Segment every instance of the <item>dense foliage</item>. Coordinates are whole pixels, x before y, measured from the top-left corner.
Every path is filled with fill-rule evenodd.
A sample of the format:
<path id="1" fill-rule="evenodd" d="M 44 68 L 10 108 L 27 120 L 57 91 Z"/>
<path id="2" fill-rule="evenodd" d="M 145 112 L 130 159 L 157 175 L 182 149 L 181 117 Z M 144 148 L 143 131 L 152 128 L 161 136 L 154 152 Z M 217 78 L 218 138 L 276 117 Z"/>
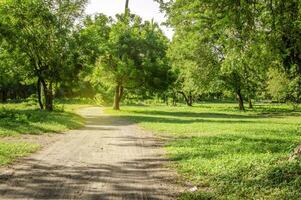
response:
<path id="1" fill-rule="evenodd" d="M 244 109 L 244 100 L 248 99 L 252 107 L 251 99 L 271 97 L 296 104 L 300 103 L 301 97 L 300 71 L 301 65 L 300 40 L 301 30 L 300 21 L 301 3 L 297 0 L 254 1 L 240 0 L 231 1 L 225 0 L 215 0 L 211 1 L 203 0 L 178 0 L 166 1 L 158 0 L 168 17 L 168 24 L 175 29 L 175 35 L 170 46 L 171 56 L 171 61 L 179 73 L 178 80 L 181 84 L 179 90 L 194 92 L 200 85 L 207 90 L 197 91 L 196 96 L 204 92 L 211 93 L 214 87 L 213 93 L 221 93 L 215 86 L 223 86 L 222 91 L 225 96 L 229 92 L 236 95 L 239 103 L 240 109 Z M 199 70 L 207 75 L 204 83 L 204 77 L 190 72 Z M 285 82 L 285 87 L 278 90 L 272 85 L 283 85 Z M 283 78 L 278 79 L 280 73 Z"/>
<path id="2" fill-rule="evenodd" d="M 145 92 L 145 90 L 154 91 L 163 91 L 166 87 L 168 72 L 168 66 L 165 54 L 165 50 L 167 49 L 167 40 L 158 26 L 158 25 L 152 22 L 143 22 L 138 16 L 132 15 L 119 15 L 117 21 L 112 24 L 110 32 L 108 36 L 108 40 L 105 51 L 99 58 L 94 73 L 94 81 L 98 82 L 102 85 L 108 88 L 114 87 L 115 93 L 114 108 L 118 110 L 120 101 L 123 96 L 126 88 L 129 91 L 133 90 L 139 93 Z"/>
<path id="3" fill-rule="evenodd" d="M 152 21 L 143 21 L 140 17 L 133 14 L 127 9 L 125 13 L 117 16 L 115 20 L 102 14 L 84 17 L 83 11 L 86 0 L 58 1 L 28 1 L 3 1 L 0 8 L 1 18 L 0 22 L 1 48 L 0 56 L 2 57 L 0 68 L 2 73 L 1 84 L 2 99 L 6 102 L 8 89 L 8 85 L 15 87 L 24 84 L 34 86 L 41 109 L 53 110 L 53 97 L 70 96 L 76 95 L 91 97 L 96 95 L 104 101 L 112 101 L 115 93 L 114 107 L 119 110 L 119 104 L 123 96 L 138 95 L 148 97 L 165 91 L 169 85 L 169 66 L 166 54 L 168 40 L 164 35 L 158 24 Z M 31 89 L 25 97 L 33 94 Z"/>
<path id="4" fill-rule="evenodd" d="M 113 18 L 100 14 L 92 16 L 84 16 L 85 0 L 59 1 L 30 1 L 7 0 L 0 3 L 0 17 L 0 70 L 1 74 L 0 87 L 2 100 L 24 98 L 36 93 L 41 109 L 53 110 L 53 97 L 96 97 L 103 103 L 114 102 L 114 106 L 117 110 L 122 99 L 146 99 L 158 97 L 168 101 L 168 97 L 172 97 L 174 106 L 179 101 L 184 100 L 190 106 L 200 100 L 216 98 L 221 99 L 237 99 L 241 110 L 245 109 L 244 102 L 248 101 L 250 107 L 254 106 L 251 101 L 259 99 L 289 102 L 297 106 L 301 101 L 300 4 L 298 0 L 252 1 L 241 0 L 235 1 L 178 0 L 168 1 L 157 0 L 168 17 L 166 24 L 172 27 L 175 33 L 172 41 L 168 41 L 157 23 L 150 21 L 144 21 L 138 16 L 131 13 L 129 9 Z"/>
<path id="5" fill-rule="evenodd" d="M 61 1 L 45 1 L 41 0 L 35 1 L 17 1 L 6 1 L 0 6 L 1 22 L 1 35 L 7 43 L 10 43 L 15 51 L 19 51 L 24 58 L 24 71 L 29 78 L 35 78 L 37 83 L 38 96 L 41 97 L 41 87 L 42 85 L 45 103 L 43 103 L 39 97 L 41 109 L 45 108 L 51 111 L 53 108 L 53 87 L 61 81 L 66 80 L 66 77 L 72 76 L 75 67 L 74 62 L 74 40 L 73 33 L 75 21 L 82 12 L 85 4 L 85 0 Z"/>

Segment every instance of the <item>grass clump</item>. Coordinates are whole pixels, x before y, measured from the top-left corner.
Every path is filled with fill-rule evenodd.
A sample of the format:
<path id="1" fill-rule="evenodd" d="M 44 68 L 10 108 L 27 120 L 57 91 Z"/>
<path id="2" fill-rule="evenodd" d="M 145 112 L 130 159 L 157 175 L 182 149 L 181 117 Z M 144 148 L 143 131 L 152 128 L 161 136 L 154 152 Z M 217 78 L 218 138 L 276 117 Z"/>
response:
<path id="1" fill-rule="evenodd" d="M 211 200 L 215 199 L 215 198 L 212 193 L 208 192 L 207 192 L 200 191 L 195 193 L 187 192 L 183 193 L 179 199 L 180 200 Z"/>
<path id="2" fill-rule="evenodd" d="M 25 156 L 38 150 L 39 149 L 39 145 L 26 143 L 8 143 L 0 142 L 0 166 L 8 164 L 15 160 L 16 158 L 20 157 Z"/>
<path id="3" fill-rule="evenodd" d="M 245 112 L 237 111 L 234 104 L 203 104 L 192 108 L 182 107 L 150 106 L 143 107 L 139 106 L 124 107 L 121 112 L 107 111 L 112 114 L 122 116 L 139 125 L 160 135 L 171 139 L 166 148 L 175 168 L 179 171 L 181 175 L 199 188 L 196 193 L 184 193 L 181 199 L 282 199 L 301 199 L 301 162 L 297 160 L 291 162 L 287 159 L 293 150 L 301 141 L 301 111 L 292 111 L 288 105 L 257 105 L 255 109 Z"/>
<path id="4" fill-rule="evenodd" d="M 52 112 L 42 111 L 38 109 L 34 106 L 30 105 L 23 103 L 25 104 L 7 104 L 0 107 L 0 137 L 7 136 L 14 136 L 22 134 L 39 134 L 53 132 L 60 132 L 81 127 L 84 123 L 83 119 L 79 116 L 73 113 L 62 110 L 57 110 Z"/>

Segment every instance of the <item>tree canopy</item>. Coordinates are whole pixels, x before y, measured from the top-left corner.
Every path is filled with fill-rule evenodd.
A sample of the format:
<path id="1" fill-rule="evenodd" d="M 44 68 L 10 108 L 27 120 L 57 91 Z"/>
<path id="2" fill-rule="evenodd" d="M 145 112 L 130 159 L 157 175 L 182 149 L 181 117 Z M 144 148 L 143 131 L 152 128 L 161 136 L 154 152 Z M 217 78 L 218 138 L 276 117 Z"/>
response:
<path id="1" fill-rule="evenodd" d="M 190 68 L 200 60 L 207 60 L 209 51 L 210 63 L 214 63 L 215 68 L 214 71 L 219 80 L 223 82 L 224 87 L 224 91 L 232 91 L 237 97 L 241 110 L 245 109 L 243 103 L 244 98 L 251 100 L 265 91 L 267 78 L 271 68 L 279 68 L 289 80 L 288 87 L 285 95 L 287 100 L 296 103 L 300 103 L 300 60 L 301 56 L 300 51 L 300 1 L 295 0 L 289 1 L 282 0 L 270 1 L 248 1 L 244 0 L 232 1 L 217 1 L 196 0 L 190 1 L 184 0 L 166 1 L 158 0 L 168 17 L 167 23 L 176 30 L 173 40 L 175 44 L 170 46 L 172 52 L 178 52 L 171 57 L 172 63 L 177 63 L 182 62 L 182 66 L 189 65 L 182 70 L 189 74 Z M 194 52 L 194 43 L 199 48 L 203 47 L 208 51 L 198 53 L 196 57 L 190 56 L 190 60 L 182 56 L 186 52 L 190 53 Z M 212 70 L 211 65 L 202 63 L 202 72 L 206 74 Z M 184 80 L 191 83 L 192 78 L 188 75 Z M 196 89 L 198 84 L 191 84 L 190 90 Z M 203 81 L 202 76 L 198 76 L 199 83 Z"/>
<path id="2" fill-rule="evenodd" d="M 70 75 L 74 69 L 73 60 L 74 38 L 72 37 L 76 20 L 81 15 L 86 1 L 81 0 L 65 1 L 46 1 L 42 0 L 32 1 L 31 0 L 21 1 L 8 1 L 0 7 L 1 21 L 1 26 L 6 28 L 1 31 L 2 37 L 16 49 L 18 49 L 22 52 L 29 63 L 28 65 L 24 65 L 27 76 L 37 78 L 37 84 L 40 89 L 42 85 L 45 98 L 45 105 L 40 101 L 41 110 L 44 106 L 48 110 L 53 110 L 53 85 L 65 79 L 63 78 Z"/>
<path id="3" fill-rule="evenodd" d="M 100 97 L 104 101 L 113 103 L 117 110 L 122 99 L 129 99 L 136 95 L 143 99 L 160 97 L 166 100 L 170 95 L 175 102 L 182 99 L 190 106 L 204 98 L 237 99 L 240 110 L 244 110 L 246 100 L 252 108 L 252 101 L 258 99 L 273 100 L 292 103 L 297 106 L 301 100 L 300 1 L 296 0 L 251 1 L 243 0 L 229 1 L 221 0 L 156 0 L 167 17 L 166 24 L 174 29 L 174 35 L 171 41 L 166 37 L 158 24 L 153 21 L 144 21 L 128 9 L 129 1 L 125 1 L 125 11 L 112 18 L 100 13 L 90 16 L 83 14 L 87 0 L 7 0 L 0 3 L 0 69 L 1 73 L 0 88 L 2 100 L 16 96 L 27 97 L 36 92 L 41 109 L 53 110 L 53 97 L 74 96 Z M 27 95 L 22 95 L 17 92 L 20 87 L 26 87 Z"/>

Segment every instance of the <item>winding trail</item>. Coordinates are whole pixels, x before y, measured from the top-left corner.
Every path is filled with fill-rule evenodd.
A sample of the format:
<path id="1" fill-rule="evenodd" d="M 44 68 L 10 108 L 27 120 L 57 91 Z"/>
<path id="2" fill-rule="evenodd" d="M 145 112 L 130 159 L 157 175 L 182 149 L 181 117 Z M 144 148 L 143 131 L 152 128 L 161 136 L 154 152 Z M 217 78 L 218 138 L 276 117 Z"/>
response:
<path id="1" fill-rule="evenodd" d="M 91 107 L 80 110 L 80 114 L 86 119 L 87 123 L 85 127 L 81 129 L 70 131 L 58 138 L 58 140 L 40 151 L 24 159 L 20 162 L 12 166 L 12 174 L 6 179 L 0 179 L 0 199 L 10 200 L 11 199 L 56 199 L 105 200 L 126 199 L 130 200 L 159 199 L 175 199 L 177 194 L 182 190 L 175 182 L 176 174 L 165 167 L 168 162 L 164 157 L 164 153 L 161 147 L 162 143 L 151 134 L 141 130 L 133 124 L 118 118 L 108 116 L 103 113 L 101 108 L 97 107 Z"/>

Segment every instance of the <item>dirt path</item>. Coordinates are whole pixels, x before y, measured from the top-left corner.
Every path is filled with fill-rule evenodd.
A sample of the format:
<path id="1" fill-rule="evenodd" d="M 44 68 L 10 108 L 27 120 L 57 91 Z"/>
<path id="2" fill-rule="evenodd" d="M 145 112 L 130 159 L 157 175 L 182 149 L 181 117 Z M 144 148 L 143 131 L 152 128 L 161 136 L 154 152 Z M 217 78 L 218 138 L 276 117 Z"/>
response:
<path id="1" fill-rule="evenodd" d="M 10 176 L 5 180 L 0 180 L 0 199 L 79 199 L 83 200 L 88 199 L 96 200 L 119 199 L 127 199 L 132 200 L 139 199 L 175 199 L 175 195 L 182 190 L 174 183 L 175 174 L 162 166 L 168 161 L 164 159 L 160 142 L 150 134 L 142 131 L 134 125 L 120 119 L 108 116 L 102 113 L 101 108 L 92 107 L 83 109 L 79 112 L 87 119 L 87 124 L 83 129 L 71 131 L 62 136 L 58 137 L 58 140 L 41 151 L 23 160 L 18 164 L 14 165 Z"/>

